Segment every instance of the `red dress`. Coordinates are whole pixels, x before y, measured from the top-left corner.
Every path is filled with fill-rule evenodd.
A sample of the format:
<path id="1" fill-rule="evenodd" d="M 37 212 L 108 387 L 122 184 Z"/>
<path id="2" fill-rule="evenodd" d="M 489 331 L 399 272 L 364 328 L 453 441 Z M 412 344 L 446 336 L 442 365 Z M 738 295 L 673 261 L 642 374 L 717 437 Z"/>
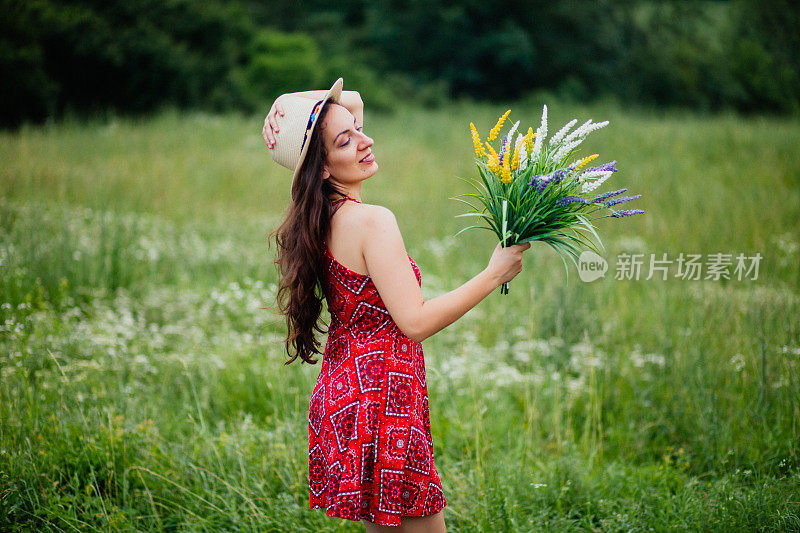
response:
<path id="1" fill-rule="evenodd" d="M 326 247 L 323 286 L 331 319 L 320 372 L 311 396 L 309 408 L 309 476 L 310 508 L 327 508 L 326 515 L 357 521 L 364 519 L 382 525 L 400 525 L 400 516 L 425 516 L 437 513 L 445 507 L 446 501 L 434 462 L 423 351 L 421 344 L 406 337 L 391 318 L 371 278 L 352 271 L 337 262 Z M 421 284 L 420 270 L 409 256 L 417 281 Z"/>

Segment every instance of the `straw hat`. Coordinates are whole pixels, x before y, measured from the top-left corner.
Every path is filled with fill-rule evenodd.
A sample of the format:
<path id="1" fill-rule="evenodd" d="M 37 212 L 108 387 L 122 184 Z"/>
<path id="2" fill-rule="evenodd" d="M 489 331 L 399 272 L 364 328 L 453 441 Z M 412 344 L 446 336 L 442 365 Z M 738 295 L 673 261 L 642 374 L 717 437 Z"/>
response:
<path id="1" fill-rule="evenodd" d="M 339 78 L 321 100 L 315 102 L 313 99 L 291 95 L 284 96 L 281 103 L 284 111 L 284 115 L 277 114 L 278 131 L 275 135 L 276 142 L 271 152 L 273 160 L 285 167 L 293 171 L 293 182 L 297 177 L 308 150 L 309 143 L 319 117 L 319 112 L 328 100 L 339 103 L 342 91 L 343 79 Z"/>

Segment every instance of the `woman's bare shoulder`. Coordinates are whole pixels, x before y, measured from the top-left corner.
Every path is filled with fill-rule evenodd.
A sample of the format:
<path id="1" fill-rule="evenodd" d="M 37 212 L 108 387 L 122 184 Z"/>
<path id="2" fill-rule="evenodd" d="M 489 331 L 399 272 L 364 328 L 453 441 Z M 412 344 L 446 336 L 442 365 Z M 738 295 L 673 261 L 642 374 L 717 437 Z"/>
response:
<path id="1" fill-rule="evenodd" d="M 351 236 L 358 235 L 365 235 L 379 231 L 391 230 L 393 227 L 397 227 L 397 223 L 394 215 L 391 210 L 381 205 L 373 204 L 359 203 L 359 204 L 347 202 L 347 204 L 342 206 L 338 209 L 333 221 L 334 226 L 344 231 Z"/>
<path id="2" fill-rule="evenodd" d="M 341 207 L 337 212 L 337 218 L 348 225 L 356 225 L 363 228 L 367 225 L 383 225 L 397 223 L 392 211 L 385 207 L 377 204 L 357 203 L 348 203 L 348 205 Z"/>
<path id="3" fill-rule="evenodd" d="M 349 205 L 334 217 L 334 232 L 340 235 L 347 235 L 349 240 L 361 243 L 361 246 L 373 242 L 377 239 L 383 239 L 397 236 L 400 232 L 395 216 L 391 210 L 381 205 L 364 203 L 358 204 L 348 202 Z"/>
<path id="4" fill-rule="evenodd" d="M 380 248 L 391 243 L 402 243 L 402 238 L 393 213 L 387 208 L 379 205 L 367 204 L 359 204 L 348 202 L 346 206 L 342 206 L 333 218 L 329 244 L 332 253 L 352 270 L 361 273 L 369 273 L 364 257 L 367 249 L 372 250 L 376 247 Z"/>
<path id="5" fill-rule="evenodd" d="M 392 211 L 384 206 L 373 204 L 361 204 L 357 214 L 358 219 L 357 222 L 363 231 L 369 233 L 377 231 L 390 231 L 397 227 L 397 221 Z"/>

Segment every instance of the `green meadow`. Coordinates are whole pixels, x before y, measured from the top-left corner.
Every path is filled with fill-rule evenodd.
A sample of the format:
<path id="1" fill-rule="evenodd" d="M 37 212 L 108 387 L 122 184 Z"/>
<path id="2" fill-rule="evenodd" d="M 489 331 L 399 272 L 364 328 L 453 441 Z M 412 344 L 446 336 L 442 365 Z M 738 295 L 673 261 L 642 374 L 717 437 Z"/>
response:
<path id="1" fill-rule="evenodd" d="M 524 130 L 539 123 L 542 102 L 549 105 L 551 134 L 572 118 L 612 122 L 586 139 L 578 155 L 601 154 L 596 163 L 617 160 L 619 169 L 599 191 L 625 188 L 644 197 L 621 208 L 643 208 L 645 215 L 596 221 L 610 270 L 591 284 L 546 245 L 534 244 L 507 297 L 496 291 L 459 321 L 424 342 L 435 460 L 445 490 L 447 531 L 800 531 L 800 150 L 800 123 L 786 118 L 633 109 L 610 100 L 583 107 L 542 96 L 504 106 L 454 102 L 436 110 L 408 107 L 386 116 L 367 111 L 364 124 L 381 170 L 364 185 L 363 200 L 388 206 L 397 217 L 408 251 L 420 266 L 426 299 L 452 290 L 484 268 L 497 241 L 488 231 L 472 230 L 453 236 L 472 219 L 456 218 L 464 207 L 449 197 L 470 191 L 457 177 L 475 176 L 469 122 L 484 135 L 508 106 Z M 165 110 L 148 117 L 59 122 L 0 135 L 0 531 L 364 531 L 361 524 L 328 517 L 308 507 L 308 402 L 320 365 L 284 364 L 284 321 L 275 311 L 276 272 L 266 238 L 280 221 L 289 199 L 289 172 L 273 162 L 260 136 L 264 116 L 213 115 Z M 676 268 L 679 254 L 730 256 L 729 278 L 683 279 Z M 615 279 L 620 254 L 643 254 L 640 279 Z M 758 272 L 738 279 L 734 271 L 737 255 L 760 256 Z M 666 276 L 648 276 L 650 258 L 672 260 Z"/>

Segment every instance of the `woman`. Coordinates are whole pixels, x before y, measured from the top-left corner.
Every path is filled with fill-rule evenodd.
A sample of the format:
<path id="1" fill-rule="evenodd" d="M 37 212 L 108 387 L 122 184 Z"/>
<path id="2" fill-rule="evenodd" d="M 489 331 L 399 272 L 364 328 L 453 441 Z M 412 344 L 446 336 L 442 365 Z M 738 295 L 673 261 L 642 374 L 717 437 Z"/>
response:
<path id="1" fill-rule="evenodd" d="M 285 220 L 276 231 L 277 259 L 281 274 L 277 300 L 289 326 L 286 342 L 289 363 L 298 357 L 313 364 L 312 354 L 321 352 L 314 332 L 325 332 L 318 324 L 324 295 L 331 318 L 320 371 L 309 405 L 309 488 L 311 508 L 327 508 L 326 515 L 364 522 L 367 531 L 446 531 L 442 512 L 446 501 L 433 460 L 424 359 L 420 342 L 454 322 L 498 287 L 521 272 L 522 252 L 531 245 L 496 247 L 485 270 L 455 290 L 425 302 L 422 296 L 420 272 L 406 250 L 394 215 L 384 207 L 361 202 L 362 184 L 379 169 L 371 148 L 374 141 L 363 132 L 363 104 L 357 91 L 343 91 L 341 78 L 328 90 L 285 94 L 276 99 L 266 117 L 262 133 L 275 161 L 294 171 L 289 209 Z"/>

